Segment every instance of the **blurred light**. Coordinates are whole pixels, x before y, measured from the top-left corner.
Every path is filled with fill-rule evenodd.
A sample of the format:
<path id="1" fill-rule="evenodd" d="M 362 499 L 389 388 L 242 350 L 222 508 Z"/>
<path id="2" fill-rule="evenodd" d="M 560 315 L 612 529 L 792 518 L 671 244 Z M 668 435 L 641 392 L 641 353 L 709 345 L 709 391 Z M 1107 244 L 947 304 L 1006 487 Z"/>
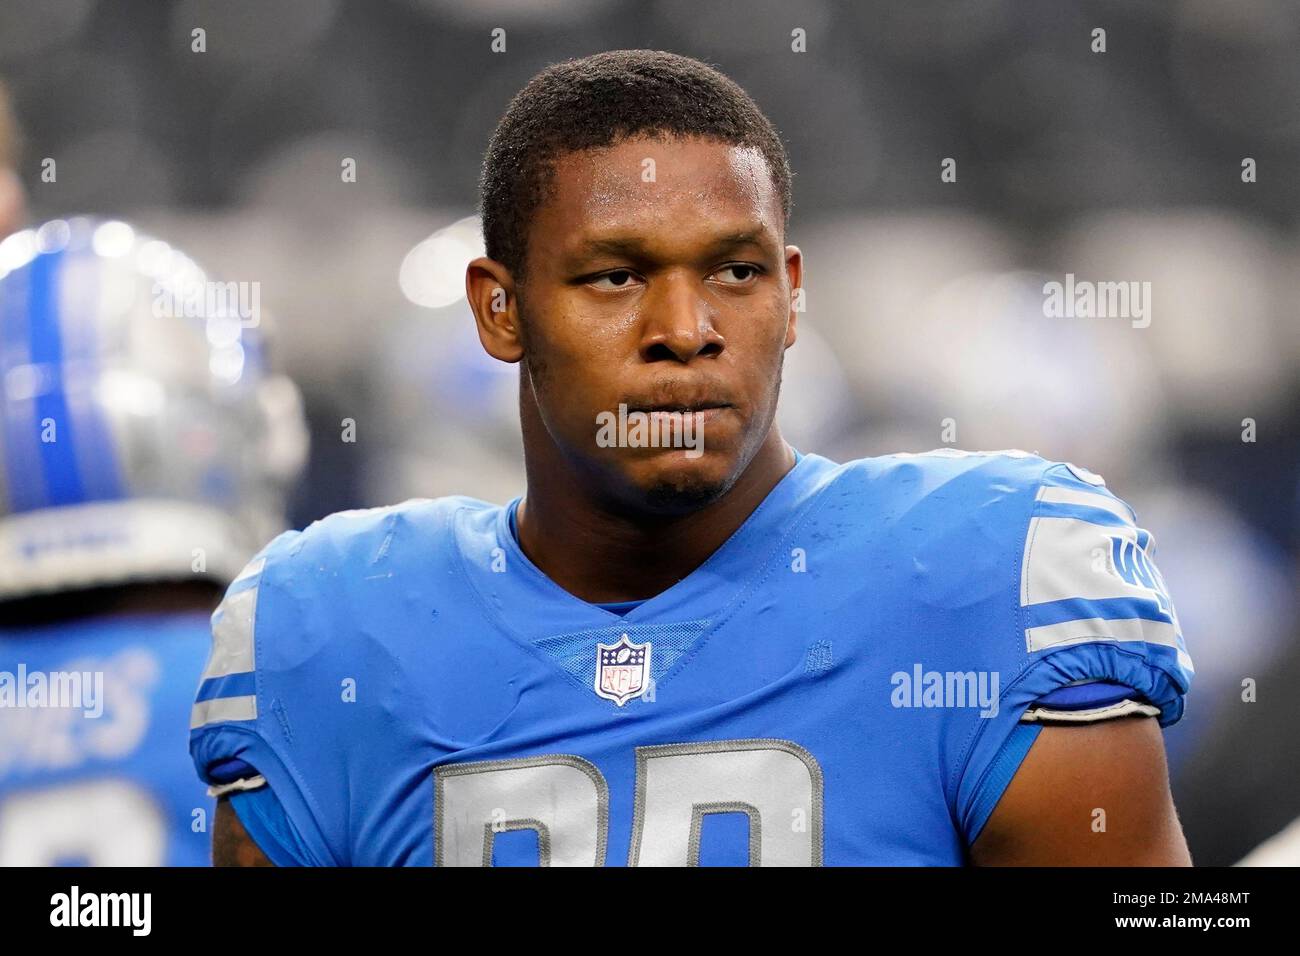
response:
<path id="1" fill-rule="evenodd" d="M 799 449 L 819 450 L 829 446 L 853 420 L 856 410 L 856 398 L 848 378 L 833 348 L 808 320 L 800 320 L 796 344 L 784 353 L 780 395 L 777 417 L 784 438 Z"/>
<path id="2" fill-rule="evenodd" d="M 126 255 L 131 249 L 135 240 L 135 233 L 131 226 L 121 221 L 108 221 L 97 227 L 93 235 L 92 244 L 96 254 L 110 258 L 116 258 Z"/>
<path id="3" fill-rule="evenodd" d="M 123 410 L 130 414 L 143 417 L 155 417 L 161 414 L 166 404 L 165 392 L 161 383 L 154 379 L 120 369 L 109 369 L 104 371 L 97 386 L 99 399 L 103 407 Z"/>
<path id="4" fill-rule="evenodd" d="M 412 248 L 404 258 L 399 270 L 399 284 L 405 297 L 414 304 L 427 308 L 441 308 L 452 304 L 465 296 L 465 274 L 468 263 L 473 259 L 484 255 L 478 217 L 468 217 L 436 232 Z"/>
<path id="5" fill-rule="evenodd" d="M 137 264 L 142 271 L 151 276 L 157 277 L 166 274 L 174 257 L 174 251 L 166 242 L 159 240 L 149 240 L 143 244 L 137 254 Z"/>
<path id="6" fill-rule="evenodd" d="M 42 225 L 36 234 L 36 243 L 39 253 L 52 253 L 60 251 L 66 247 L 71 235 L 71 230 L 67 222 L 63 220 L 52 220 Z"/>
<path id="7" fill-rule="evenodd" d="M 35 230 L 27 229 L 11 235 L 0 242 L 0 279 L 9 272 L 22 268 L 28 264 L 36 255 L 38 251 Z"/>
<path id="8" fill-rule="evenodd" d="M 23 364 L 10 369 L 5 375 L 5 398 L 11 402 L 19 402 L 29 400 L 46 391 L 48 375 L 43 365 Z"/>
<path id="9" fill-rule="evenodd" d="M 223 349 L 239 342 L 241 336 L 242 326 L 239 316 L 221 315 L 208 316 L 206 324 L 206 334 L 208 342 L 215 348 Z"/>
<path id="10" fill-rule="evenodd" d="M 305 462 L 309 451 L 309 435 L 304 425 L 302 399 L 298 390 L 291 380 L 283 376 L 273 376 L 263 381 L 257 396 L 267 421 L 277 425 L 267 431 L 260 448 L 262 463 L 270 473 L 285 481 L 292 481 Z"/>
<path id="11" fill-rule="evenodd" d="M 1131 332 L 1135 348 L 1139 339 L 1149 359 L 1143 375 L 1160 380 L 1169 390 L 1171 407 L 1187 420 L 1241 420 L 1235 409 L 1246 408 L 1257 414 L 1282 397 L 1288 378 L 1280 290 L 1284 266 L 1276 236 L 1251 222 L 1221 211 L 1190 209 L 1153 214 L 1111 213 L 1082 218 L 1062 236 L 1057 257 L 1062 271 L 1093 280 L 1127 280 L 1151 282 L 1150 326 Z"/>
<path id="12" fill-rule="evenodd" d="M 220 383 L 232 385 L 239 381 L 243 371 L 245 358 L 242 345 L 235 343 L 226 347 L 217 349 L 212 353 L 209 363 L 209 367 L 212 374 Z"/>

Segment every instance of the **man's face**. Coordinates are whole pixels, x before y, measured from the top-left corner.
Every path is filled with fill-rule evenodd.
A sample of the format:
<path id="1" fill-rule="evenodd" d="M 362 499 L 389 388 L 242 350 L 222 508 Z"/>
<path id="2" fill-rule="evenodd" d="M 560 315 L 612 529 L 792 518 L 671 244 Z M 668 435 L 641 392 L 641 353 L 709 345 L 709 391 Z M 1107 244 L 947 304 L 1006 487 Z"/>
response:
<path id="1" fill-rule="evenodd" d="M 543 425 L 560 453 L 617 499 L 664 512 L 687 512 L 715 500 L 732 486 L 767 437 L 775 414 L 783 355 L 796 337 L 790 294 L 801 281 L 802 260 L 796 247 L 784 247 L 781 201 L 761 152 L 708 140 L 640 138 L 605 149 L 566 154 L 556 162 L 552 191 L 531 222 L 526 283 L 517 290 L 525 361 L 524 400 L 534 399 Z M 619 428 L 620 404 L 626 408 L 627 429 Z"/>

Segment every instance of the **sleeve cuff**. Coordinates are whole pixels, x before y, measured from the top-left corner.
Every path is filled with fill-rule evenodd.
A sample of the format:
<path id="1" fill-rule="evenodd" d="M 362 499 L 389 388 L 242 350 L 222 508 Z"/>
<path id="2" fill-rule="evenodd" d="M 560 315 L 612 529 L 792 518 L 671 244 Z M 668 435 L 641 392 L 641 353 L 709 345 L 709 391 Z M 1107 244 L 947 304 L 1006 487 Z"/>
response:
<path id="1" fill-rule="evenodd" d="M 1022 723 L 1091 723 L 1128 716 L 1146 716 L 1159 717 L 1160 709 L 1148 703 L 1132 699 L 1126 699 L 1117 703 L 1095 708 L 1075 710 L 1064 710 L 1043 706 L 1031 705 L 1020 719 Z"/>
<path id="2" fill-rule="evenodd" d="M 267 781 L 262 775 L 253 776 L 215 785 L 209 786 L 207 791 L 208 797 L 217 798 L 235 792 L 242 792 L 256 789 L 266 786 Z"/>

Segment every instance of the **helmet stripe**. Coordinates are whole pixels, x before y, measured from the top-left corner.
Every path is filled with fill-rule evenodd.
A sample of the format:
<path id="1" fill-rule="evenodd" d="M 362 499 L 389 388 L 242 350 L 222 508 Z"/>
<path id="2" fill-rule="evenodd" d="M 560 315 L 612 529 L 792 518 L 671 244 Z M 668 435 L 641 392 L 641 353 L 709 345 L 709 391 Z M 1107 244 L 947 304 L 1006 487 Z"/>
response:
<path id="1" fill-rule="evenodd" d="M 106 292 L 102 287 L 105 271 L 100 268 L 91 249 L 83 247 L 68 250 L 58 291 L 57 314 L 61 326 L 63 358 L 76 377 L 68 381 L 66 395 L 73 425 L 74 452 L 85 500 L 99 502 L 123 497 L 121 477 L 117 459 L 116 437 L 108 420 L 108 411 L 96 392 L 96 384 L 102 376 L 104 363 L 99 338 L 109 328 L 102 324 L 107 310 L 104 305 Z"/>
<path id="2" fill-rule="evenodd" d="M 86 500 L 77 466 L 72 425 L 64 385 L 62 338 L 57 308 L 56 280 L 63 261 L 63 252 L 54 252 L 36 256 L 30 265 L 29 310 L 32 320 L 29 328 L 30 362 L 53 377 L 46 383 L 51 387 L 39 389 L 36 404 L 36 427 L 44 431 L 47 420 L 54 423 L 53 441 L 46 441 L 42 435 L 39 444 L 46 489 L 47 504 L 53 506 L 79 503 Z"/>
<path id="3" fill-rule="evenodd" d="M 31 318 L 27 308 L 27 298 L 31 275 L 29 267 L 12 272 L 0 291 L 0 413 L 3 417 L 4 436 L 2 446 L 6 475 L 9 512 L 33 510 L 44 506 L 45 495 L 39 449 L 39 430 L 36 426 L 35 401 L 21 380 L 30 360 L 28 341 Z"/>

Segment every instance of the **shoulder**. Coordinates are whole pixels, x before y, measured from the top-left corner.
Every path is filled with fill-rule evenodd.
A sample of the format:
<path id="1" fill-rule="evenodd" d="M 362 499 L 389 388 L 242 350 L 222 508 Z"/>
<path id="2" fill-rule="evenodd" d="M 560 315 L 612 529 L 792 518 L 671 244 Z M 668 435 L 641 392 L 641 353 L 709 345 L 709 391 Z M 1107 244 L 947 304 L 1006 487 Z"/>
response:
<path id="1" fill-rule="evenodd" d="M 214 643 L 236 629 L 257 645 L 259 665 L 300 662 L 324 652 L 349 653 L 352 635 L 373 630 L 406 594 L 432 595 L 449 580 L 447 573 L 461 561 L 462 542 L 457 532 L 457 516 L 468 511 L 475 524 L 492 522 L 501 509 L 464 496 L 433 499 L 414 499 L 394 506 L 337 512 L 317 521 L 301 531 L 286 531 L 265 547 L 230 586 L 212 621 Z"/>
<path id="2" fill-rule="evenodd" d="M 307 586 L 326 584 L 339 575 L 365 566 L 381 564 L 415 550 L 435 556 L 454 546 L 453 519 L 459 512 L 468 511 L 480 516 L 496 513 L 499 508 L 463 495 L 433 499 L 413 499 L 391 506 L 340 511 L 316 521 L 301 531 L 286 531 L 271 542 L 253 559 L 241 574 L 241 578 L 257 577 L 264 582 Z"/>
<path id="3" fill-rule="evenodd" d="M 916 530 L 951 536 L 954 529 L 975 527 L 986 541 L 997 526 L 1005 527 L 1010 545 L 1026 544 L 1030 521 L 1037 515 L 1075 515 L 1109 524 L 1135 523 L 1134 511 L 1108 489 L 1102 476 L 1072 463 L 1046 459 L 1035 453 L 1019 450 L 973 451 L 945 448 L 923 453 L 901 453 L 852 461 L 841 466 L 835 482 L 842 492 L 858 489 L 871 507 L 870 518 L 877 523 L 906 517 Z"/>
<path id="4" fill-rule="evenodd" d="M 892 455 L 850 464 L 886 490 L 879 495 L 880 519 L 895 524 L 894 541 L 905 542 L 910 561 L 908 586 L 928 607 L 973 612 L 991 598 L 990 613 L 973 616 L 972 644 L 994 650 L 1027 703 L 1081 682 L 1100 681 L 1137 689 L 1166 724 L 1178 720 L 1193 671 L 1173 599 L 1158 567 L 1155 534 L 1140 525 L 1136 510 L 1109 489 L 1101 475 L 1070 462 L 1054 461 L 1024 451 L 968 452 L 945 449 L 920 455 Z M 1008 630 L 1000 606 L 1014 612 Z"/>
<path id="5" fill-rule="evenodd" d="M 448 578 L 439 571 L 456 562 L 455 516 L 467 509 L 482 517 L 500 510 L 469 498 L 415 499 L 395 506 L 334 513 L 300 531 L 285 531 L 259 552 L 229 586 L 211 621 L 212 643 L 204 680 L 239 675 L 238 688 L 284 691 L 286 683 L 302 684 L 345 662 L 355 668 L 384 655 L 381 647 L 389 634 L 388 619 L 410 595 L 431 596 Z M 227 682 L 201 691 L 210 694 L 228 694 Z"/>
<path id="6" fill-rule="evenodd" d="M 1050 461 L 1034 453 L 1015 449 L 992 451 L 970 451 L 953 448 L 941 448 L 921 453 L 898 453 L 850 461 L 842 466 L 842 478 L 855 478 L 887 483 L 896 494 L 925 497 L 937 492 L 949 497 L 960 490 L 976 496 L 991 488 L 1004 493 L 1035 488 L 1048 471 L 1058 467 L 1074 468 L 1066 463 Z M 955 506 L 965 502 L 966 498 L 956 498 Z M 1092 474 L 1079 468 L 1080 473 Z"/>
<path id="7" fill-rule="evenodd" d="M 1021 451 L 971 452 L 943 449 L 929 453 L 889 455 L 842 465 L 835 485 L 852 505 L 861 541 L 888 552 L 884 557 L 895 570 L 898 591 L 933 612 L 964 615 L 962 626 L 974 632 L 960 646 L 967 649 L 971 641 L 998 651 L 1012 673 L 1051 655 L 1058 665 L 1092 655 L 1156 661 L 1170 673 L 1179 689 L 1185 689 L 1192 670 L 1170 594 L 1156 565 L 1155 535 L 1139 525 L 1136 511 L 1107 487 L 1102 477 L 1084 467 Z M 1175 719 L 1180 707 L 1173 692 L 1160 695 L 1167 720 Z M 1136 677 L 1123 667 L 1095 677 L 1125 682 Z"/>
<path id="8" fill-rule="evenodd" d="M 904 453 L 854 460 L 840 466 L 825 497 L 840 516 L 849 516 L 864 546 L 887 547 L 898 554 L 910 554 L 930 572 L 916 583 L 949 588 L 966 579 L 1005 580 L 1022 545 L 1038 495 L 1048 476 L 1069 467 L 1023 451 L 970 452 L 946 448 L 924 453 Z"/>
<path id="9" fill-rule="evenodd" d="M 210 650 L 191 712 L 190 752 L 201 778 L 216 787 L 268 783 L 317 861 L 346 860 L 347 803 L 339 798 L 340 780 L 395 739 L 391 707 L 408 685 L 403 668 L 418 655 L 406 654 L 400 620 L 412 601 L 431 600 L 448 579 L 438 568 L 455 560 L 457 516 L 468 512 L 484 521 L 500 509 L 468 498 L 417 499 L 389 507 L 335 513 L 300 531 L 287 531 L 265 546 L 232 583 L 212 617 Z"/>

